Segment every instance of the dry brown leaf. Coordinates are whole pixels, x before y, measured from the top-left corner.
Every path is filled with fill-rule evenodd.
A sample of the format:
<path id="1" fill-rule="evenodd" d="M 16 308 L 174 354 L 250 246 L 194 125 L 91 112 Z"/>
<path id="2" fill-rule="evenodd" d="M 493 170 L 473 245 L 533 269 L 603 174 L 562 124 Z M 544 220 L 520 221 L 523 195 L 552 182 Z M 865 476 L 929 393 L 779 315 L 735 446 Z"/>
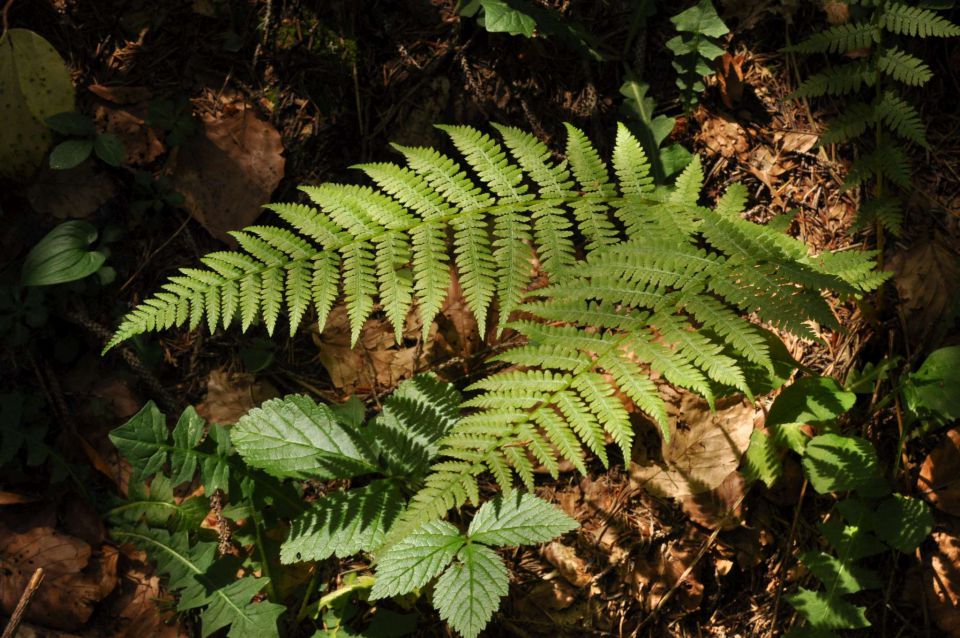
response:
<path id="1" fill-rule="evenodd" d="M 932 539 L 936 544 L 936 549 L 928 556 L 923 572 L 923 580 L 926 602 L 929 607 L 931 615 L 945 636 L 960 638 L 960 538 L 945 532 L 932 533 Z"/>
<path id="2" fill-rule="evenodd" d="M 75 168 L 64 170 L 53 170 L 45 161 L 37 173 L 35 179 L 27 191 L 27 197 L 33 209 L 39 213 L 60 219 L 71 218 L 87 218 L 93 214 L 115 194 L 114 183 L 106 174 L 94 171 L 92 159 L 88 159 Z"/>
<path id="3" fill-rule="evenodd" d="M 906 319 L 906 327 L 914 342 L 925 341 L 937 331 L 948 327 L 948 319 L 957 314 L 960 289 L 960 256 L 950 247 L 945 236 L 938 233 L 931 240 L 916 243 L 906 251 L 896 254 L 891 261 L 890 267 L 895 273 L 894 281 L 900 298 L 900 307 Z"/>
<path id="4" fill-rule="evenodd" d="M 394 388 L 401 380 L 411 377 L 417 371 L 423 348 L 416 344 L 421 332 L 421 323 L 418 313 L 409 313 L 403 334 L 404 342 L 414 343 L 408 346 L 396 344 L 393 328 L 386 319 L 373 318 L 367 321 L 355 347 L 351 347 L 351 332 L 345 306 L 337 306 L 331 311 L 323 334 L 317 334 L 314 326 L 314 341 L 319 349 L 318 358 L 329 374 L 335 387 L 347 394 Z M 431 328 L 430 344 L 436 334 L 436 323 Z"/>
<path id="5" fill-rule="evenodd" d="M 753 404 L 745 400 L 730 399 L 718 401 L 716 413 L 711 413 L 708 404 L 694 394 L 685 392 L 682 397 L 678 414 L 671 414 L 671 441 L 662 445 L 662 460 L 645 464 L 631 463 L 631 486 L 644 488 L 655 495 L 678 498 L 700 493 L 717 487 L 737 467 L 749 441 L 757 411 Z M 671 413 L 677 409 L 671 404 Z"/>
<path id="6" fill-rule="evenodd" d="M 775 153 L 766 146 L 757 146 L 751 153 L 749 162 L 747 166 L 748 170 L 755 176 L 770 190 L 772 194 L 776 194 L 777 188 L 780 182 L 780 176 L 793 168 L 796 164 L 791 160 L 784 158 L 779 152 Z"/>
<path id="7" fill-rule="evenodd" d="M 774 137 L 774 141 L 781 141 L 781 152 L 788 152 L 805 153 L 814 147 L 819 139 L 817 135 L 808 133 L 796 132 L 778 132 Z"/>
<path id="8" fill-rule="evenodd" d="M 151 99 L 153 94 L 149 88 L 141 86 L 135 86 L 107 85 L 95 84 L 88 87 L 89 91 L 98 97 L 109 102 L 116 104 L 133 104 L 145 102 Z"/>
<path id="9" fill-rule="evenodd" d="M 633 583 L 635 587 L 635 595 L 647 611 L 657 609 L 666 595 L 678 582 L 683 574 L 695 561 L 702 543 L 693 537 L 686 536 L 671 543 L 661 545 L 652 557 L 639 557 L 636 562 L 633 574 Z M 691 610 L 699 607 L 703 597 L 704 587 L 698 573 L 700 569 L 694 568 L 677 588 L 672 598 L 684 609 Z"/>
<path id="10" fill-rule="evenodd" d="M 944 440 L 927 456 L 921 467 L 918 479 L 917 490 L 932 504 L 939 509 L 949 514 L 960 516 L 960 432 L 956 429 L 951 429 Z"/>
<path id="11" fill-rule="evenodd" d="M 113 638 L 123 638 L 133 636 L 165 638 L 179 638 L 187 635 L 176 623 L 171 623 L 173 616 L 171 610 L 174 602 L 161 588 L 158 576 L 146 573 L 144 569 L 137 567 L 131 567 L 125 571 L 121 592 L 112 602 L 109 616 L 113 621 L 109 635 Z M 167 611 L 163 613 L 159 603 L 165 603 Z"/>
<path id="12" fill-rule="evenodd" d="M 274 386 L 267 381 L 257 380 L 252 375 L 245 373 L 231 373 L 219 368 L 209 374 L 207 382 L 207 392 L 202 402 L 196 406 L 197 413 L 209 422 L 220 424 L 233 424 L 253 408 L 267 400 L 280 395 Z"/>
<path id="13" fill-rule="evenodd" d="M 749 140 L 746 130 L 737 122 L 721 117 L 714 117 L 705 120 L 700 131 L 697 136 L 698 140 L 705 144 L 713 154 L 718 154 L 727 159 L 740 156 L 749 150 Z"/>
<path id="14" fill-rule="evenodd" d="M 21 504 L 34 502 L 40 499 L 36 497 L 4 491 L 0 491 L 0 506 Z"/>
<path id="15" fill-rule="evenodd" d="M 744 75 L 742 67 L 745 60 L 745 55 L 741 54 L 735 56 L 726 51 L 718 62 L 717 79 L 722 101 L 727 108 L 732 108 L 742 100 L 744 89 Z"/>
<path id="16" fill-rule="evenodd" d="M 823 3 L 823 8 L 826 14 L 827 20 L 830 25 L 838 25 L 848 22 L 850 17 L 850 12 L 848 3 L 840 0 L 828 0 Z"/>
<path id="17" fill-rule="evenodd" d="M 59 629 L 72 630 L 84 624 L 93 612 L 95 604 L 107 596 L 117 584 L 116 570 L 118 553 L 115 548 L 106 545 L 95 558 L 88 544 L 76 538 L 62 534 L 49 527 L 36 527 L 20 533 L 0 524 L 0 610 L 9 615 L 15 607 L 24 588 L 36 569 L 43 568 L 45 573 L 43 581 L 26 614 L 26 619 Z"/>
<path id="18" fill-rule="evenodd" d="M 686 497 L 682 502 L 682 508 L 693 521 L 705 527 L 712 529 L 719 527 L 724 530 L 731 530 L 739 526 L 742 521 L 742 502 L 745 491 L 746 483 L 740 472 L 734 471 L 724 479 L 720 485 L 708 491 Z"/>
<path id="19" fill-rule="evenodd" d="M 285 164 L 280 134 L 270 123 L 260 119 L 250 109 L 222 118 L 204 117 L 202 134 L 191 137 L 180 149 L 172 178 L 174 188 L 184 196 L 185 208 L 215 237 L 229 243 L 233 241 L 226 233 L 249 225 L 261 214 L 261 206 L 267 202 L 283 176 Z"/>
<path id="20" fill-rule="evenodd" d="M 555 567 L 563 578 L 576 587 L 583 587 L 590 583 L 592 578 L 586 562 L 578 556 L 574 549 L 557 541 L 553 541 L 543 548 L 543 556 L 549 563 Z"/>
<path id="21" fill-rule="evenodd" d="M 157 136 L 153 129 L 146 125 L 145 120 L 149 106 L 144 102 L 124 109 L 113 104 L 102 103 L 95 106 L 94 117 L 104 130 L 117 136 L 123 144 L 125 153 L 123 164 L 130 166 L 139 166 L 150 164 L 166 151 L 165 145 Z"/>
<path id="22" fill-rule="evenodd" d="M 537 583 L 521 602 L 521 606 L 531 606 L 535 609 L 545 609 L 553 611 L 565 609 L 572 605 L 577 596 L 577 590 L 561 578 Z"/>

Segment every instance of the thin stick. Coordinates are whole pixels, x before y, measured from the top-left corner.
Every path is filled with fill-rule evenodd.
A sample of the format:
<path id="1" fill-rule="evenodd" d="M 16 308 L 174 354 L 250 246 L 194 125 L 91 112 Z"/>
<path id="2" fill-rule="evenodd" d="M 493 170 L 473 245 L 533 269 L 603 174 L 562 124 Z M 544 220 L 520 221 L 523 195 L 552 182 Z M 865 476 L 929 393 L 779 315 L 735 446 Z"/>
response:
<path id="1" fill-rule="evenodd" d="M 17 605 L 2 635 L 2 638 L 15 638 L 18 629 L 21 623 L 29 605 L 39 588 L 44 576 L 44 572 L 42 568 L 37 568 L 27 585 L 19 600 Z M 7 6 L 12 3 L 8 1 Z"/>
<path id="2" fill-rule="evenodd" d="M 777 568 L 775 576 L 780 576 L 783 570 L 785 564 L 790 555 L 790 551 L 794 541 L 796 530 L 803 501 L 809 482 L 805 479 L 801 487 L 801 489 L 791 526 L 784 550 L 784 554 Z M 783 578 L 781 577 L 777 584 L 771 626 L 768 636 L 772 638 L 776 628 L 783 586 Z"/>
<path id="3" fill-rule="evenodd" d="M 9 29 L 9 12 L 15 0 L 7 0 L 3 8 L 2 13 L 2 32 L 0 32 L 0 36 L 5 35 Z"/>

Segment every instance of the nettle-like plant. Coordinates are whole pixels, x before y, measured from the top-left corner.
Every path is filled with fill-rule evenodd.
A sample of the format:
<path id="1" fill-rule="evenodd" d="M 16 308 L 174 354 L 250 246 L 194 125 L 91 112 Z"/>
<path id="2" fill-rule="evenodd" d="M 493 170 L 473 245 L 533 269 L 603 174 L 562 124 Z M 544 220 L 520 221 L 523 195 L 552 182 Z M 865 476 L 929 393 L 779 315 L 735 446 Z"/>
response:
<path id="1" fill-rule="evenodd" d="M 838 325 L 824 292 L 854 298 L 882 283 L 869 252 L 810 254 L 804 244 L 778 231 L 740 219 L 747 192 L 734 184 L 712 209 L 699 205 L 704 172 L 695 158 L 671 187 L 655 186 L 641 143 L 620 125 L 609 165 L 580 130 L 568 125 L 567 161 L 554 161 L 548 148 L 534 137 L 513 128 L 497 126 L 504 143 L 467 126 L 444 127 L 467 166 L 433 149 L 398 147 L 408 166 L 383 163 L 361 165 L 377 187 L 326 184 L 302 188 L 314 204 L 276 204 L 270 206 L 291 228 L 258 225 L 234 234 L 241 250 L 216 252 L 203 258 L 204 269 L 186 268 L 124 318 L 109 347 L 140 333 L 184 325 L 228 326 L 239 317 L 243 331 L 260 318 L 271 334 L 284 308 L 293 332 L 312 307 L 321 328 L 341 290 L 355 341 L 369 315 L 379 306 L 399 333 L 414 303 L 428 327 L 445 301 L 453 261 L 467 303 L 484 335 L 487 322 L 516 331 L 527 342 L 494 357 L 512 367 L 474 383 L 462 407 L 468 411 L 438 442 L 438 458 L 408 505 L 385 535 L 386 548 L 394 547 L 453 508 L 480 501 L 479 477 L 489 471 L 506 495 L 513 494 L 515 477 L 531 492 L 537 464 L 556 477 L 563 459 L 585 472 L 588 453 L 608 464 L 607 436 L 628 459 L 634 435 L 629 410 L 639 408 L 669 436 L 665 406 L 652 375 L 713 400 L 721 392 L 752 392 L 773 369 L 772 336 L 760 323 L 815 340 L 818 328 Z M 533 281 L 549 283 L 531 291 Z"/>
<path id="2" fill-rule="evenodd" d="M 837 419 L 854 406 L 856 395 L 828 377 L 806 377 L 786 388 L 772 404 L 765 423 L 768 433 L 754 430 L 744 463 L 745 475 L 772 485 L 782 472 L 781 450 L 790 450 L 800 456 L 805 477 L 816 493 L 823 495 L 836 495 L 838 499 L 828 519 L 817 525 L 829 551 L 820 548 L 808 550 L 800 555 L 800 562 L 823 586 L 816 588 L 800 587 L 785 599 L 800 613 L 806 624 L 792 628 L 785 636 L 814 636 L 828 638 L 838 630 L 866 628 L 871 625 L 864 608 L 844 598 L 865 589 L 878 589 L 884 586 L 879 574 L 859 563 L 862 559 L 893 550 L 905 553 L 913 552 L 932 531 L 933 517 L 928 506 L 921 500 L 892 492 L 873 445 L 863 438 L 841 434 Z M 803 430 L 812 426 L 816 434 L 811 438 Z"/>
<path id="3" fill-rule="evenodd" d="M 685 109 L 689 111 L 696 105 L 698 96 L 705 91 L 704 77 L 713 74 L 713 62 L 725 52 L 717 43 L 718 39 L 729 33 L 729 29 L 719 16 L 711 0 L 701 0 L 697 4 L 671 17 L 678 34 L 665 44 L 674 54 L 672 65 L 677 73 L 677 85 L 680 91 L 680 99 Z"/>
<path id="4" fill-rule="evenodd" d="M 896 1 L 862 0 L 851 4 L 852 21 L 828 28 L 785 50 L 805 54 L 837 54 L 846 56 L 846 60 L 806 79 L 792 95 L 799 98 L 830 96 L 842 96 L 848 101 L 821 137 L 821 144 L 843 143 L 856 140 L 863 148 L 849 172 L 843 187 L 850 188 L 873 183 L 872 197 L 861 206 L 858 222 L 862 224 L 876 224 L 878 245 L 882 251 L 883 231 L 899 234 L 903 221 L 903 204 L 896 194 L 897 189 L 909 190 L 912 169 L 908 153 L 909 143 L 928 148 L 923 118 L 911 102 L 909 89 L 926 85 L 932 77 L 932 71 L 922 59 L 902 48 L 904 38 L 955 37 L 960 35 L 960 28 L 930 8 Z"/>
<path id="5" fill-rule="evenodd" d="M 402 384 L 384 402 L 381 413 L 364 425 L 365 407 L 357 400 L 330 407 L 298 394 L 271 400 L 247 414 L 232 428 L 206 423 L 189 407 L 170 433 L 165 418 L 152 402 L 110 436 L 133 469 L 128 497 L 108 512 L 114 538 L 145 548 L 178 596 L 178 612 L 200 608 L 203 636 L 230 624 L 229 636 L 278 635 L 277 623 L 290 592 L 278 591 L 272 571 L 292 563 L 318 561 L 334 556 L 346 558 L 380 548 L 410 495 L 421 483 L 439 449 L 437 443 L 457 421 L 460 397 L 453 387 L 424 374 Z M 378 599 L 420 589 L 439 576 L 433 600 L 441 616 L 464 636 L 475 636 L 491 618 L 508 586 L 506 568 L 491 547 L 545 542 L 578 526 L 560 510 L 533 495 L 516 492 L 512 497 L 492 500 L 479 509 L 465 535 L 448 522 L 434 521 L 381 555 L 371 596 Z M 211 498 L 231 501 L 219 514 L 233 524 L 229 537 L 199 528 Z M 302 480 L 351 480 L 351 489 L 333 489 L 306 505 L 300 493 Z M 206 497 L 175 498 L 174 489 L 197 481 Z M 254 596 L 265 589 L 268 602 L 252 602 Z M 278 547 L 276 539 L 291 519 L 285 539 Z M 247 545 L 255 548 L 244 562 L 239 557 Z"/>

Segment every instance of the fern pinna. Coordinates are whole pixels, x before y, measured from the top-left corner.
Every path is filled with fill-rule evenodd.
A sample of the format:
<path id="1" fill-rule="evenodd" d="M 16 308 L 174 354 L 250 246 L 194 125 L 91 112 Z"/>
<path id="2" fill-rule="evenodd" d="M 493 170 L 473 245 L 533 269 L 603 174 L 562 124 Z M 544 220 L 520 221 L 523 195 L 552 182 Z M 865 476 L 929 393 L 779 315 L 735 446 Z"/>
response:
<path id="1" fill-rule="evenodd" d="M 606 435 L 628 456 L 633 433 L 623 395 L 667 430 L 664 406 L 650 372 L 711 399 L 724 387 L 750 393 L 750 379 L 773 367 L 769 334 L 747 316 L 807 338 L 816 338 L 813 322 L 833 328 L 837 324 L 822 291 L 854 296 L 879 284 L 870 253 L 809 254 L 803 244 L 779 232 L 741 219 L 746 190 L 732 186 L 713 210 L 698 205 L 704 172 L 696 159 L 678 178 L 675 187 L 655 187 L 642 145 L 621 125 L 608 164 L 581 131 L 568 126 L 567 161 L 554 163 L 546 146 L 528 134 L 500 125 L 504 147 L 487 134 L 460 126 L 444 128 L 472 171 L 434 150 L 400 148 L 409 165 L 375 164 L 361 166 L 380 188 L 328 185 L 304 189 L 321 210 L 295 203 L 272 206 L 295 230 L 258 226 L 236 234 L 242 251 L 214 253 L 203 259 L 209 270 L 183 269 L 165 288 L 126 317 L 110 346 L 137 333 L 186 323 L 228 324 L 239 311 L 245 329 L 260 315 L 271 331 L 284 304 L 294 329 L 312 303 L 322 323 L 341 286 L 356 338 L 376 298 L 397 327 L 416 299 L 426 324 L 436 315 L 448 285 L 448 237 L 468 304 L 482 327 L 495 300 L 500 328 L 509 327 L 527 337 L 527 344 L 497 356 L 515 367 L 477 382 L 465 407 L 473 410 L 445 437 L 440 460 L 394 529 L 407 532 L 468 500 L 478 502 L 478 476 L 488 470 L 508 492 L 515 472 L 529 488 L 538 462 L 556 475 L 561 458 L 585 469 L 585 449 L 607 462 Z M 550 284 L 529 292 L 535 254 Z"/>
<path id="2" fill-rule="evenodd" d="M 896 1 L 861 0 L 852 7 L 853 21 L 828 28 L 785 50 L 805 54 L 842 54 L 848 56 L 846 61 L 807 78 L 794 93 L 795 97 L 853 96 L 838 117 L 831 121 L 820 142 L 826 144 L 847 142 L 856 139 L 866 143 L 863 151 L 852 165 L 845 183 L 847 189 L 874 181 L 874 197 L 862 205 L 859 223 L 876 223 L 879 229 L 899 234 L 903 219 L 902 203 L 887 187 L 909 188 L 911 166 L 904 143 L 928 147 L 923 120 L 918 110 L 910 102 L 905 89 L 927 85 L 933 74 L 923 60 L 900 47 L 896 40 L 900 37 L 954 37 L 960 35 L 960 28 L 929 8 Z M 867 56 L 854 55 L 863 50 L 870 50 Z M 882 231 L 878 235 L 878 246 L 882 246 Z"/>

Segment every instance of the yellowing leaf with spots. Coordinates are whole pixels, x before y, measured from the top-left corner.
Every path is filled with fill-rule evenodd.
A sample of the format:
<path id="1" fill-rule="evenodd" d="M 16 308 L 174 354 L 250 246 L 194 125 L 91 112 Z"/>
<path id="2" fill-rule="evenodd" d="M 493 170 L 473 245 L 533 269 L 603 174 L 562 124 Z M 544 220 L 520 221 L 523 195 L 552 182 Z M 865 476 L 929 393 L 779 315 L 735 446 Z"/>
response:
<path id="1" fill-rule="evenodd" d="M 69 72 L 64 61 L 50 43 L 34 32 L 24 29 L 11 29 L 0 38 L 0 139 L 0 177 L 19 178 L 26 177 L 40 164 L 52 140 L 51 132 L 44 124 L 44 119 L 58 113 L 74 110 L 74 91 Z"/>

